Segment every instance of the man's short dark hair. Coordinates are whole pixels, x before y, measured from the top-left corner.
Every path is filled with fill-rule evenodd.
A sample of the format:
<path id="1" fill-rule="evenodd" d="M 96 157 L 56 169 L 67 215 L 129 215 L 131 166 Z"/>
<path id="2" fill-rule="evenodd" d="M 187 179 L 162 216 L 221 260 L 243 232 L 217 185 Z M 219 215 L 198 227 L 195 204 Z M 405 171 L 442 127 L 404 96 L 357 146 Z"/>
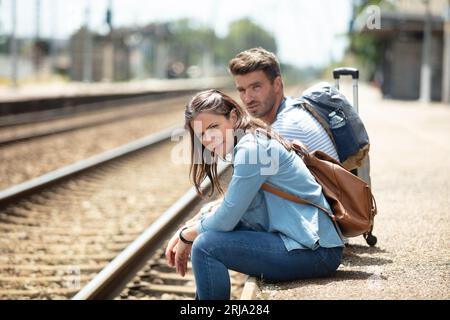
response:
<path id="1" fill-rule="evenodd" d="M 229 69 L 230 73 L 234 76 L 239 75 L 244 75 L 256 71 L 263 71 L 272 83 L 276 77 L 281 75 L 279 62 L 277 58 L 273 53 L 266 50 L 260 47 L 256 48 L 252 48 L 237 54 L 229 63 Z"/>

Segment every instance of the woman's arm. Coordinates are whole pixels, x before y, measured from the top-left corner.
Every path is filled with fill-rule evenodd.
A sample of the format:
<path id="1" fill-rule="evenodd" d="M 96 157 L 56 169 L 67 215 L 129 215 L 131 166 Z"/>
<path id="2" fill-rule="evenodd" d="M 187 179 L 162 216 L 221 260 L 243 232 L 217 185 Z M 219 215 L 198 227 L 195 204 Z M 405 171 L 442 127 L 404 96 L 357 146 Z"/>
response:
<path id="1" fill-rule="evenodd" d="M 197 224 L 197 232 L 200 233 L 208 230 L 223 231 L 230 231 L 234 229 L 248 208 L 263 184 L 270 177 L 264 174 L 264 169 L 271 165 L 268 161 L 263 165 L 261 160 L 268 155 L 268 149 L 254 141 L 247 141 L 240 146 L 236 152 L 234 162 L 234 172 L 223 201 L 215 213 L 201 220 Z"/>

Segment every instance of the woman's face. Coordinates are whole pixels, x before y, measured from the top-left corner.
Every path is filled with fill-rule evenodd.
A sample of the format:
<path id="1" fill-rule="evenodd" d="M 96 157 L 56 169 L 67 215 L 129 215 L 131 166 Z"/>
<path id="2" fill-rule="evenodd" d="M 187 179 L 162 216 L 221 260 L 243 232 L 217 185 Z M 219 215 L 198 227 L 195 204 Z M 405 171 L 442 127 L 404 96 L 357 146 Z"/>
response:
<path id="1" fill-rule="evenodd" d="M 228 119 L 223 115 L 217 114 L 210 112 L 200 112 L 191 122 L 191 126 L 204 147 L 223 158 L 227 154 L 231 152 L 234 146 L 234 132 L 233 127 L 236 122 L 237 118 L 235 110 L 232 110 Z"/>

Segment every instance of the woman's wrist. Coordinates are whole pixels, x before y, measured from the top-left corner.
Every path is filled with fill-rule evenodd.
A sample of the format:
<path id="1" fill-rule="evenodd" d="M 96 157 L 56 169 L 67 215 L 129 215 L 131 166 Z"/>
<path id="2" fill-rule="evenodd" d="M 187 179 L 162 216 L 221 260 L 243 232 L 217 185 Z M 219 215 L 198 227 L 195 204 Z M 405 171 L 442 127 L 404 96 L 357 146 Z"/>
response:
<path id="1" fill-rule="evenodd" d="M 197 235 L 197 231 L 196 231 L 195 227 L 191 226 L 185 226 L 180 230 L 179 235 L 181 241 L 187 244 L 192 244 L 195 239 Z"/>

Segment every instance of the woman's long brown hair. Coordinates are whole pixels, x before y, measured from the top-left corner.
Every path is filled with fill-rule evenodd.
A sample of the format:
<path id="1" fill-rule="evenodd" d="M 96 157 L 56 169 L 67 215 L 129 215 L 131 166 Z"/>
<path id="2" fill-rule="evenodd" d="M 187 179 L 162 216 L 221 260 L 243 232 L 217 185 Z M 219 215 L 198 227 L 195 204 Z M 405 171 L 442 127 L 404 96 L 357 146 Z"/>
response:
<path id="1" fill-rule="evenodd" d="M 189 130 L 191 145 L 191 154 L 190 177 L 198 193 L 202 195 L 203 193 L 200 187 L 205 178 L 208 177 L 211 182 L 211 193 L 207 196 L 212 196 L 216 190 L 223 195 L 223 190 L 220 185 L 219 178 L 217 172 L 217 156 L 205 148 L 194 132 L 191 123 L 199 113 L 206 112 L 225 116 L 228 120 L 231 112 L 234 109 L 238 120 L 234 126 L 235 131 L 239 129 L 240 132 L 251 132 L 256 130 L 261 131 L 269 138 L 277 139 L 287 150 L 291 149 L 289 143 L 276 133 L 269 128 L 263 121 L 251 117 L 249 113 L 230 97 L 219 90 L 211 89 L 196 94 L 187 105 L 185 111 L 185 127 Z"/>

